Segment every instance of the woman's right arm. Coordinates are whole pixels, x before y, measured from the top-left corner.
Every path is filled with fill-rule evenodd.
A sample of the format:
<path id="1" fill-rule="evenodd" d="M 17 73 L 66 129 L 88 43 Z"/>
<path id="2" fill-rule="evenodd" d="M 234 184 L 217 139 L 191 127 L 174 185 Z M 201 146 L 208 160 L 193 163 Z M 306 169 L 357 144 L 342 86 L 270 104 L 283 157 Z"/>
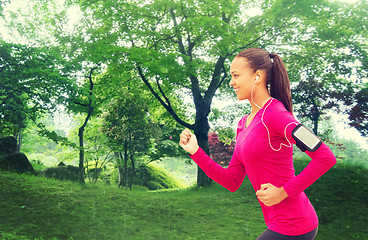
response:
<path id="1" fill-rule="evenodd" d="M 184 130 L 181 135 L 180 140 L 180 146 L 189 153 L 193 161 L 213 180 L 232 192 L 235 192 L 241 185 L 245 177 L 246 173 L 243 165 L 238 158 L 235 153 L 233 155 L 228 167 L 226 169 L 220 165 L 212 160 L 198 145 L 195 135 L 188 130 Z"/>

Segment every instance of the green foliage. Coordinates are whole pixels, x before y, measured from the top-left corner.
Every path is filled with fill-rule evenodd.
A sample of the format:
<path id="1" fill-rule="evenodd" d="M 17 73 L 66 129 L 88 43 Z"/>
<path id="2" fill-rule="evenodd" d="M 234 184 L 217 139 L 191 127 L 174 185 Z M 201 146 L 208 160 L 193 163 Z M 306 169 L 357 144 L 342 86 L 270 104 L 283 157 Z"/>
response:
<path id="1" fill-rule="evenodd" d="M 123 98 L 114 100 L 112 102 L 103 116 L 103 130 L 108 137 L 111 145 L 115 152 L 121 152 L 128 151 L 130 155 L 134 155 L 137 153 L 147 149 L 151 142 L 151 138 L 157 138 L 160 134 L 158 133 L 159 129 L 157 125 L 149 118 L 145 102 L 137 97 L 127 92 L 123 96 Z"/>
<path id="2" fill-rule="evenodd" d="M 350 125 L 354 127 L 364 136 L 368 136 L 368 87 L 368 83 L 366 83 L 365 86 L 360 89 L 355 95 L 355 103 L 353 107 L 350 111 L 350 115 L 349 118 L 351 121 Z"/>
<path id="3" fill-rule="evenodd" d="M 347 140 L 339 138 L 333 138 L 335 139 L 330 139 L 327 143 L 337 158 L 339 162 L 343 163 L 347 165 L 349 164 L 354 165 L 360 165 L 368 167 L 368 152 L 367 150 L 362 148 L 358 143 L 351 140 Z"/>
<path id="4" fill-rule="evenodd" d="M 10 0 L 3 0 L 0 4 L 0 18 L 4 17 L 3 16 L 3 9 L 6 4 L 10 2 Z"/>
<path id="5" fill-rule="evenodd" d="M 14 134 L 25 127 L 28 119 L 36 119 L 42 111 L 51 108 L 58 102 L 68 102 L 68 108 L 76 113 L 85 111 L 86 107 L 92 100 L 94 117 L 118 96 L 138 95 L 151 95 L 143 100 L 147 113 L 160 125 L 168 123 L 159 119 L 163 110 L 181 125 L 195 130 L 201 146 L 206 150 L 209 126 L 208 120 L 212 99 L 221 87 L 228 95 L 228 64 L 234 55 L 244 48 L 257 46 L 281 54 L 287 65 L 293 85 L 293 92 L 297 112 L 314 123 L 315 133 L 318 128 L 318 122 L 326 109 L 333 107 L 341 110 L 341 103 L 353 107 L 347 110 L 355 127 L 365 134 L 366 125 L 364 81 L 367 75 L 367 36 L 366 21 L 367 1 L 359 1 L 353 5 L 343 4 L 337 1 L 288 1 L 284 0 L 262 1 L 235 1 L 223 0 L 215 2 L 190 0 L 182 1 L 112 1 L 99 0 L 93 1 L 67 0 L 65 4 L 58 1 L 25 1 L 23 8 L 8 14 L 7 25 L 15 35 L 21 36 L 29 45 L 2 43 L 0 53 L 4 63 L 1 67 L 0 99 L 0 134 Z M 174 141 L 167 140 L 167 133 L 162 133 L 162 141 L 153 141 L 147 138 L 137 141 L 137 148 L 149 150 L 152 158 L 157 159 L 168 149 L 175 149 Z M 69 30 L 67 13 L 70 6 L 81 9 L 80 19 Z M 233 122 L 240 110 L 223 119 L 221 112 L 216 112 L 209 118 Z M 184 100 L 189 94 L 192 98 L 195 115 L 185 109 Z M 50 129 L 42 133 L 54 140 L 67 143 L 67 139 L 63 139 Z M 76 72 L 88 75 L 72 84 L 68 76 Z M 93 95 L 89 86 L 93 69 L 97 70 L 93 77 L 94 84 Z M 259 14 L 251 16 L 248 11 L 254 7 L 260 10 Z M 178 127 L 170 129 L 176 136 Z M 93 159 L 95 153 L 90 152 Z"/>
<path id="6" fill-rule="evenodd" d="M 37 47 L 31 47 L 23 45 L 8 43 L 0 40 L 0 76 L 1 80 L 0 85 L 0 135 L 14 135 L 24 129 L 29 119 L 36 120 L 43 111 L 54 108 L 57 103 L 65 103 L 65 96 L 72 93 L 72 83 L 68 77 L 70 73 L 65 66 L 67 62 L 60 53 L 57 48 L 49 47 L 45 48 Z"/>
<path id="7" fill-rule="evenodd" d="M 68 146 L 73 148 L 77 148 L 77 145 L 69 140 L 67 137 L 64 137 L 57 133 L 56 131 L 52 130 L 53 131 L 48 130 L 44 124 L 40 123 L 38 123 L 37 126 L 39 128 L 38 133 L 42 136 L 47 138 L 51 140 L 57 144 L 59 144 L 59 143 L 63 146 Z"/>
<path id="8" fill-rule="evenodd" d="M 25 153 L 25 154 L 40 153 L 45 153 L 49 150 L 54 150 L 56 147 L 56 143 L 45 137 L 41 136 L 38 132 L 38 127 L 34 124 L 29 124 L 25 130 L 23 131 L 22 138 L 22 142 L 21 151 Z M 51 121 L 44 124 L 51 125 L 52 125 Z"/>
<path id="9" fill-rule="evenodd" d="M 350 110 L 356 98 L 355 94 L 356 90 L 361 88 L 361 83 L 366 81 L 368 68 L 366 64 L 367 48 L 364 48 L 367 35 L 367 31 L 363 20 L 367 13 L 367 2 L 359 1 L 355 4 L 344 4 L 338 1 L 327 1 L 316 4 L 312 1 L 302 1 L 295 5 L 306 6 L 298 15 L 303 15 L 307 13 L 305 20 L 297 19 L 294 23 L 293 37 L 291 46 L 299 46 L 292 49 L 292 55 L 289 47 L 277 50 L 285 54 L 284 60 L 287 64 L 290 80 L 295 83 L 292 87 L 292 93 L 295 106 L 295 113 L 306 122 L 311 122 L 315 133 L 317 133 L 319 121 L 322 120 L 327 110 L 333 109 L 339 113 L 349 113 L 351 120 L 359 122 L 358 115 L 351 115 Z M 354 126 L 359 127 L 359 123 Z"/>
<path id="10" fill-rule="evenodd" d="M 37 159 L 36 160 L 32 159 L 33 160 L 30 160 L 30 162 L 33 167 L 35 171 L 36 172 L 38 173 L 44 170 L 46 167 L 43 163 L 43 162 Z M 28 155 L 28 159 L 31 159 L 29 156 Z"/>
<path id="11" fill-rule="evenodd" d="M 209 120 L 211 124 L 211 128 L 213 132 L 218 132 L 221 140 L 229 139 L 233 139 L 235 137 L 236 129 L 239 120 L 250 111 L 250 106 L 242 102 L 236 102 L 221 109 L 212 108 L 211 112 L 209 116 Z M 231 129 L 233 129 L 231 134 Z"/>
<path id="12" fill-rule="evenodd" d="M 168 173 L 166 170 L 159 166 L 155 164 L 147 164 L 149 165 L 145 165 L 145 169 L 148 171 L 149 175 L 148 188 L 151 190 L 163 189 L 174 188 L 183 188 L 183 185 L 175 179 L 175 177 Z M 155 188 L 150 188 L 153 187 Z"/>
<path id="13" fill-rule="evenodd" d="M 149 157 L 150 161 L 161 160 L 162 158 L 169 157 L 176 157 L 180 156 L 187 155 L 185 151 L 180 147 L 178 143 L 182 129 L 181 127 L 177 126 L 179 124 L 175 123 L 171 126 L 170 123 L 166 123 L 168 124 L 160 124 L 161 135 L 158 141 L 154 141 L 152 142 L 152 146 L 149 151 L 147 156 Z"/>
<path id="14" fill-rule="evenodd" d="M 106 135 L 102 133 L 102 118 L 95 118 L 97 119 L 92 119 L 89 123 L 84 135 L 85 145 L 85 168 L 89 181 L 95 182 L 99 179 L 102 172 L 106 167 L 107 164 L 113 162 L 113 153 L 112 148 L 109 147 L 109 141 Z"/>
<path id="15" fill-rule="evenodd" d="M 154 164 L 162 167 L 168 172 L 172 175 L 185 186 L 188 187 L 193 186 L 196 180 L 196 176 L 197 166 L 196 164 L 193 164 L 192 160 L 186 156 L 186 158 L 173 158 L 169 157 L 165 158 L 158 162 L 154 162 Z"/>
<path id="16" fill-rule="evenodd" d="M 165 189 L 180 188 L 184 188 L 186 185 L 182 183 L 175 178 L 172 173 L 169 172 L 165 169 L 155 163 L 146 164 L 138 162 L 138 166 L 136 168 L 134 177 L 133 181 L 133 185 L 132 189 L 134 190 L 137 188 L 143 187 L 152 190 Z M 112 183 L 117 183 L 118 181 L 117 169 L 109 163 L 104 168 L 99 176 L 102 181 L 109 184 Z"/>

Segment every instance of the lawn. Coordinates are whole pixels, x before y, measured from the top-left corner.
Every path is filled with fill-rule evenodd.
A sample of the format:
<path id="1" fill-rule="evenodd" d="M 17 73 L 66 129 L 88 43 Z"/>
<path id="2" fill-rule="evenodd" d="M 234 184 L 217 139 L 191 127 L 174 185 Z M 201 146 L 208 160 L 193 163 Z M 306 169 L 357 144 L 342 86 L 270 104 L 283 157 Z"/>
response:
<path id="1" fill-rule="evenodd" d="M 82 186 L 77 183 L 46 179 L 34 176 L 0 172 L 0 239 L 76 239 L 227 239 L 255 239 L 265 228 L 260 208 L 247 179 L 236 193 L 232 193 L 216 184 L 210 187 L 202 188 L 193 187 L 184 189 L 153 191 L 146 191 L 140 187 L 134 186 L 132 191 L 120 189 L 113 185 L 89 184 Z M 309 188 L 307 193 L 315 207 L 320 219 L 319 233 L 316 240 L 330 239 L 368 239 L 368 231 L 366 227 L 368 220 L 368 171 L 365 167 L 343 164 L 339 164 Z M 296 168 L 300 169 L 307 163 L 302 160 L 296 162 Z"/>

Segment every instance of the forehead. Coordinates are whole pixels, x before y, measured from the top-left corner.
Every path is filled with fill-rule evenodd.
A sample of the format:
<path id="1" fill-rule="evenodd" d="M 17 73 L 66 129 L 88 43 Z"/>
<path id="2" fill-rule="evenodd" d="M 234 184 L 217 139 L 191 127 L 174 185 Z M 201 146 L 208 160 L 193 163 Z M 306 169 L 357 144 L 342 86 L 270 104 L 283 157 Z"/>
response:
<path id="1" fill-rule="evenodd" d="M 250 68 L 250 67 L 246 59 L 242 57 L 235 57 L 232 62 L 230 68 L 230 72 L 241 71 L 249 70 Z"/>

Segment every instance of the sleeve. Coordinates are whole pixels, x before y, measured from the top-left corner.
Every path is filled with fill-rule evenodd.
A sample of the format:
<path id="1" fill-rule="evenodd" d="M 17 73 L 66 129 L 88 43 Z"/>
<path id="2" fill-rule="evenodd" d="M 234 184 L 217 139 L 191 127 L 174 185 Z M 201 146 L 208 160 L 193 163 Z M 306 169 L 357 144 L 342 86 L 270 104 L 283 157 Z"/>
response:
<path id="1" fill-rule="evenodd" d="M 207 174 L 207 176 L 225 188 L 232 192 L 234 192 L 239 189 L 246 175 L 246 172 L 244 167 L 240 160 L 234 151 L 232 158 L 227 168 L 223 167 L 214 161 L 205 153 L 203 149 L 199 148 L 196 153 L 190 156 L 195 163 Z M 244 129 L 244 125 L 246 117 L 243 117 L 239 122 L 237 131 L 237 135 Z"/>
<path id="2" fill-rule="evenodd" d="M 336 164 L 336 159 L 334 155 L 328 146 L 324 143 L 314 152 L 304 151 L 312 159 L 309 163 L 301 173 L 284 184 L 283 188 L 290 197 L 295 196 L 302 192 L 311 185 L 330 169 L 330 168 Z M 286 138 L 286 142 L 289 142 L 291 146 L 291 144 L 297 144 L 292 136 L 292 131 L 299 123 L 292 114 L 285 109 L 282 110 L 278 109 L 278 111 L 271 114 L 274 116 L 269 118 L 270 130 L 277 134 Z M 276 113 L 278 116 L 274 117 Z"/>
<path id="3" fill-rule="evenodd" d="M 235 153 L 234 153 L 230 162 L 227 168 L 223 167 L 214 161 L 205 153 L 203 149 L 199 148 L 196 153 L 190 156 L 196 163 L 207 175 L 210 178 L 225 188 L 232 192 L 234 192 L 239 189 L 246 175 L 245 170 L 243 166 L 237 157 Z"/>
<path id="4" fill-rule="evenodd" d="M 283 186 L 288 196 L 295 196 L 303 191 L 311 185 L 330 169 L 330 168 L 336 164 L 336 159 L 334 155 L 330 149 L 326 144 L 322 143 L 322 145 L 314 152 L 305 151 L 306 153 L 311 159 L 311 161 L 299 175 L 292 179 Z"/>

